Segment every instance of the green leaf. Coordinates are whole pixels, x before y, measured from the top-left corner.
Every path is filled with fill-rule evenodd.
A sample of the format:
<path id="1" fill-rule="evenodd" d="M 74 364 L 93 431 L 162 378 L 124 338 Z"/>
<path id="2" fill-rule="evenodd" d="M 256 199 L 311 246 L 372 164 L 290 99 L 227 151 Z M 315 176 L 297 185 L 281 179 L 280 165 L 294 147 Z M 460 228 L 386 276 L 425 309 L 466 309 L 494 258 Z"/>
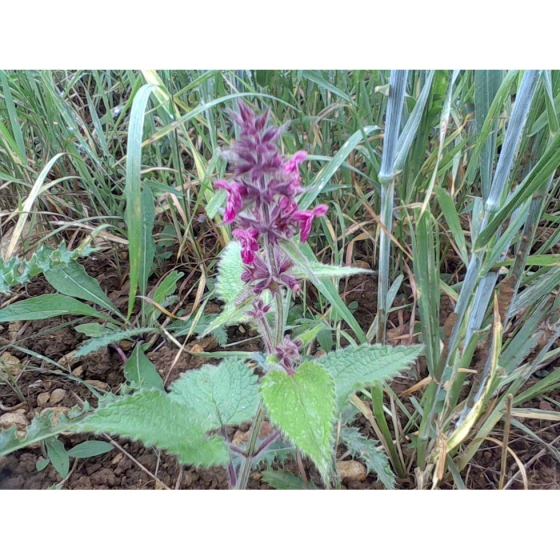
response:
<path id="1" fill-rule="evenodd" d="M 246 283 L 241 280 L 241 276 L 244 271 L 241 255 L 241 246 L 239 242 L 235 241 L 231 241 L 222 253 L 218 267 L 218 274 L 216 288 L 218 296 L 227 304 L 233 304 L 238 297 L 242 294 L 246 287 Z"/>
<path id="2" fill-rule="evenodd" d="M 350 346 L 326 355 L 317 360 L 332 376 L 335 384 L 337 413 L 341 411 L 346 404 L 348 397 L 361 389 L 371 386 L 376 382 L 391 378 L 404 369 L 408 368 L 411 364 L 422 352 L 423 346 L 399 346 L 395 347 L 379 345 L 368 346 L 363 345 L 358 347 Z"/>
<path id="3" fill-rule="evenodd" d="M 318 72 L 314 71 L 308 71 L 304 70 L 302 73 L 303 78 L 315 83 L 321 87 L 340 97 L 350 103 L 352 103 L 352 98 L 348 94 L 336 87 L 331 83 L 321 76 Z"/>
<path id="4" fill-rule="evenodd" d="M 88 275 L 84 267 L 76 262 L 71 262 L 67 264 L 62 264 L 54 267 L 44 273 L 47 280 L 58 292 L 65 295 L 89 301 L 113 312 L 120 315 L 118 310 L 105 294 L 101 288 L 97 280 Z"/>
<path id="5" fill-rule="evenodd" d="M 115 331 L 114 326 L 110 323 L 106 325 L 101 324 L 96 322 L 73 326 L 75 330 L 89 337 L 94 338 L 102 336 L 108 334 L 113 334 Z M 113 328 L 110 327 L 113 326 Z"/>
<path id="6" fill-rule="evenodd" d="M 131 355 L 124 366 L 124 376 L 129 382 L 143 388 L 152 388 L 164 391 L 164 387 L 163 382 L 154 365 L 145 355 L 139 343 L 134 349 Z"/>
<path id="7" fill-rule="evenodd" d="M 364 269 L 355 267 L 345 266 L 328 265 L 318 262 L 309 262 L 309 272 L 297 266 L 293 270 L 294 275 L 298 278 L 313 280 L 313 276 L 316 278 L 334 278 L 332 279 L 347 277 L 359 274 L 373 274 L 373 270 Z"/>
<path id="8" fill-rule="evenodd" d="M 125 195 L 126 199 L 125 221 L 128 229 L 130 268 L 130 281 L 128 315 L 131 316 L 137 292 L 141 295 L 146 295 L 147 282 L 155 253 L 155 243 L 152 233 L 155 215 L 155 208 L 153 196 L 150 187 L 141 181 L 142 140 L 146 107 L 151 93 L 157 87 L 152 84 L 146 84 L 136 93 L 132 106 L 128 135 L 127 150 Z"/>
<path id="9" fill-rule="evenodd" d="M 66 250 L 66 245 L 63 241 L 60 246 L 54 250 L 44 245 L 39 247 L 28 260 L 24 260 L 14 257 L 6 261 L 0 258 L 0 292 L 8 293 L 10 288 L 17 284 L 25 284 L 38 274 L 47 272 L 53 267 L 64 263 L 68 263 L 78 258 L 87 256 L 95 251 L 89 246 L 79 247 L 71 251 Z"/>
<path id="10" fill-rule="evenodd" d="M 365 334 L 355 318 L 342 300 L 335 285 L 329 280 L 315 277 L 311 268 L 312 264 L 317 261 L 310 247 L 306 244 L 299 246 L 293 241 L 281 241 L 280 244 L 282 248 L 297 266 L 307 271 L 312 282 L 314 283 L 321 293 L 331 304 L 333 308 L 348 324 L 353 330 L 360 342 L 365 343 L 367 339 Z"/>
<path id="11" fill-rule="evenodd" d="M 27 429 L 24 435 L 20 438 L 17 433 L 15 424 L 6 430 L 0 430 L 0 457 L 49 438 L 62 432 L 66 432 L 71 431 L 71 427 L 76 420 L 90 413 L 90 407 L 86 401 L 84 408 L 75 407 L 66 414 L 55 414 L 54 410 L 46 410 L 40 414 L 36 414 Z"/>
<path id="12" fill-rule="evenodd" d="M 142 390 L 132 395 L 128 395 L 111 401 L 72 426 L 73 431 L 80 432 L 107 433 L 142 441 L 144 445 L 164 449 L 177 456 L 181 463 L 209 467 L 215 465 L 223 465 L 229 462 L 229 454 L 224 440 L 216 435 L 206 439 L 205 429 L 189 409 L 183 406 L 159 390 Z"/>
<path id="13" fill-rule="evenodd" d="M 285 490 L 291 490 L 318 489 L 311 481 L 307 487 L 301 476 L 296 475 L 290 472 L 270 469 L 268 469 L 262 472 L 262 480 L 274 489 Z"/>
<path id="14" fill-rule="evenodd" d="M 51 462 L 50 459 L 41 459 L 36 462 L 36 468 L 38 472 L 40 472 L 46 468 L 50 463 Z"/>
<path id="15" fill-rule="evenodd" d="M 474 75 L 474 82 L 475 88 L 474 93 L 475 119 L 476 127 L 478 131 L 482 130 L 493 100 L 504 77 L 504 72 L 501 70 L 475 70 Z M 496 148 L 498 118 L 497 114 L 493 121 L 493 131 L 489 134 L 484 143 L 483 149 L 480 153 L 480 175 L 483 197 L 486 198 L 490 192 L 492 172 Z"/>
<path id="16" fill-rule="evenodd" d="M 67 452 L 68 456 L 74 458 L 89 458 L 104 454 L 113 450 L 115 448 L 110 443 L 102 441 L 92 440 L 78 444 Z"/>
<path id="17" fill-rule="evenodd" d="M 63 315 L 82 315 L 95 317 L 110 321 L 109 317 L 95 310 L 91 307 L 77 300 L 67 296 L 56 294 L 46 294 L 40 296 L 21 301 L 8 306 L 0 311 L 0 322 L 24 321 L 45 319 Z"/>
<path id="18" fill-rule="evenodd" d="M 85 356 L 100 349 L 125 339 L 134 339 L 143 334 L 158 332 L 157 329 L 148 327 L 139 328 L 112 332 L 97 337 L 88 341 L 78 348 L 74 356 L 77 358 Z"/>
<path id="19" fill-rule="evenodd" d="M 54 438 L 46 441 L 46 446 L 48 457 L 58 474 L 64 479 L 68 475 L 69 469 L 69 457 L 62 443 L 58 439 Z"/>
<path id="20" fill-rule="evenodd" d="M 315 179 L 309 188 L 307 193 L 303 194 L 299 200 L 298 205 L 301 210 L 305 210 L 311 205 L 327 184 L 331 178 L 342 165 L 356 146 L 374 132 L 381 129 L 377 126 L 366 126 L 361 129 L 357 130 L 343 145 L 327 166 L 326 166 L 316 175 Z"/>
<path id="21" fill-rule="evenodd" d="M 152 299 L 157 303 L 162 304 L 167 297 L 175 293 L 178 280 L 184 276 L 184 273 L 176 271 L 173 271 L 167 275 L 162 282 L 160 282 L 154 292 Z"/>
<path id="22" fill-rule="evenodd" d="M 305 362 L 296 371 L 294 375 L 289 376 L 282 371 L 273 371 L 261 381 L 261 395 L 272 423 L 276 424 L 294 443 L 301 451 L 311 458 L 319 470 L 328 487 L 331 477 L 332 467 L 333 423 L 334 419 L 335 399 L 333 379 L 324 367 L 316 362 Z"/>
<path id="23" fill-rule="evenodd" d="M 395 476 L 391 469 L 387 455 L 381 450 L 377 450 L 378 443 L 363 436 L 356 427 L 343 427 L 341 431 L 341 441 L 346 446 L 352 457 L 361 459 L 365 464 L 368 473 L 375 473 L 382 484 L 388 489 L 394 489 L 395 485 Z"/>
<path id="24" fill-rule="evenodd" d="M 238 359 L 226 359 L 216 366 L 206 365 L 199 369 L 187 372 L 173 384 L 169 397 L 187 407 L 196 414 L 207 430 L 219 428 L 224 425 L 237 425 L 252 419 L 257 411 L 259 400 L 257 377 L 247 365 Z"/>

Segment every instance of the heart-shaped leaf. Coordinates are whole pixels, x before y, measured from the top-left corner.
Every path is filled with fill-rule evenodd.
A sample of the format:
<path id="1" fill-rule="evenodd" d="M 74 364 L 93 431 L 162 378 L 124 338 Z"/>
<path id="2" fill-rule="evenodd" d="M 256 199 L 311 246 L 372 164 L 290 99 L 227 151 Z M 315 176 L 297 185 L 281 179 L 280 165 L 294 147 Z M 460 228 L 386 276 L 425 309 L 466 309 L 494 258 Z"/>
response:
<path id="1" fill-rule="evenodd" d="M 331 475 L 333 433 L 332 427 L 334 419 L 335 403 L 334 383 L 332 377 L 322 365 L 307 361 L 299 367 L 292 377 L 281 371 L 273 371 L 261 381 L 261 393 L 271 421 L 278 426 L 299 449 L 314 461 L 328 487 Z"/>

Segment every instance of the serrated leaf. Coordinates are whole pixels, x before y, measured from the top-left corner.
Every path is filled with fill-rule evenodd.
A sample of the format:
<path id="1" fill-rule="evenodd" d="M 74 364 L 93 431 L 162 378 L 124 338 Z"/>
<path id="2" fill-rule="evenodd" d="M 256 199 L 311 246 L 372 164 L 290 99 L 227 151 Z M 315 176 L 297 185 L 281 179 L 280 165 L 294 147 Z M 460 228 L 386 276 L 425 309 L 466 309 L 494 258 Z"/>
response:
<path id="1" fill-rule="evenodd" d="M 14 425 L 7 430 L 0 430 L 0 457 L 7 455 L 13 452 L 56 435 L 62 432 L 67 432 L 72 430 L 73 422 L 91 413 L 89 405 L 86 401 L 84 408 L 75 407 L 66 414 L 58 414 L 53 410 L 46 410 L 40 414 L 36 414 L 24 435 L 20 438 L 17 434 L 16 426 Z"/>
<path id="2" fill-rule="evenodd" d="M 327 299 L 334 309 L 347 323 L 353 330 L 360 342 L 365 343 L 368 339 L 356 319 L 342 300 L 335 285 L 327 278 L 320 278 L 315 276 L 311 268 L 312 264 L 317 262 L 310 247 L 306 244 L 299 246 L 292 240 L 290 241 L 280 241 L 281 247 L 297 266 L 306 271 L 310 279 L 315 285 L 323 296 Z"/>
<path id="3" fill-rule="evenodd" d="M 57 439 L 50 439 L 45 442 L 48 456 L 50 461 L 59 475 L 64 479 L 68 475 L 69 469 L 69 457 L 62 443 Z"/>
<path id="4" fill-rule="evenodd" d="M 395 476 L 391 469 L 387 455 L 381 450 L 377 450 L 378 443 L 363 436 L 356 427 L 344 427 L 341 431 L 341 440 L 351 454 L 352 458 L 359 458 L 364 462 L 368 473 L 375 473 L 382 484 L 388 489 L 394 489 L 395 485 Z"/>
<path id="5" fill-rule="evenodd" d="M 246 287 L 246 284 L 240 279 L 244 271 L 241 255 L 241 246 L 239 242 L 235 241 L 231 241 L 222 253 L 218 267 L 218 274 L 216 288 L 218 296 L 227 304 L 233 304 Z"/>
<path id="6" fill-rule="evenodd" d="M 263 464 L 268 467 L 272 467 L 273 463 L 277 462 L 283 465 L 288 458 L 295 459 L 296 457 L 296 449 L 293 444 L 288 438 L 278 437 L 259 454 L 255 459 L 254 464 Z M 259 439 L 257 443 L 262 443 Z"/>
<path id="7" fill-rule="evenodd" d="M 245 311 L 232 304 L 230 304 L 225 306 L 221 313 L 210 323 L 200 335 L 201 339 L 218 329 L 222 329 L 227 326 L 244 322 L 246 318 Z"/>
<path id="8" fill-rule="evenodd" d="M 349 347 L 327 354 L 316 361 L 324 366 L 333 378 L 335 383 L 337 413 L 341 411 L 345 405 L 349 396 L 361 389 L 371 386 L 376 382 L 391 378 L 410 365 L 422 352 L 423 346 L 399 346 L 395 347 L 379 345 L 370 346 L 364 345 L 356 347 Z"/>
<path id="9" fill-rule="evenodd" d="M 91 302 L 120 315 L 118 310 L 105 294 L 101 288 L 97 280 L 88 275 L 84 267 L 76 262 L 59 265 L 44 273 L 47 280 L 59 293 Z"/>
<path id="10" fill-rule="evenodd" d="M 91 307 L 73 298 L 67 296 L 56 294 L 47 294 L 32 298 L 12 304 L 0 311 L 0 322 L 6 322 L 36 320 L 45 319 L 63 315 L 82 315 L 95 317 L 107 320 L 111 320 L 108 316 L 95 310 Z"/>
<path id="11" fill-rule="evenodd" d="M 226 359 L 216 366 L 206 365 L 197 370 L 189 371 L 173 384 L 169 397 L 193 411 L 203 424 L 207 430 L 216 429 L 223 425 L 238 425 L 253 418 L 257 411 L 259 400 L 257 377 L 244 362 L 234 359 Z"/>
<path id="12" fill-rule="evenodd" d="M 319 470 L 328 487 L 331 477 L 333 432 L 332 428 L 335 409 L 335 399 L 333 379 L 325 368 L 316 362 L 304 362 L 291 377 L 281 371 L 272 371 L 261 382 L 261 395 L 272 423 L 276 424 L 286 436 L 290 438 L 301 451 L 311 458 Z"/>
<path id="13" fill-rule="evenodd" d="M 228 449 L 223 439 L 217 436 L 206 437 L 204 427 L 191 411 L 160 390 L 144 390 L 113 400 L 107 406 L 102 406 L 93 413 L 71 427 L 77 432 L 108 433 L 140 441 L 145 445 L 164 449 L 177 456 L 181 463 L 207 467 L 227 464 L 229 460 Z"/>
<path id="14" fill-rule="evenodd" d="M 157 332 L 158 329 L 147 327 L 113 332 L 100 336 L 88 341 L 78 348 L 74 356 L 76 358 L 85 356 L 102 348 L 125 339 L 134 339 L 143 334 Z"/>
<path id="15" fill-rule="evenodd" d="M 194 317 L 186 321 L 175 321 L 167 327 L 171 330 L 176 337 L 192 334 L 196 334 L 201 338 L 205 336 L 211 331 L 213 336 L 221 347 L 227 345 L 227 332 L 223 325 L 217 325 L 213 326 L 214 322 L 221 316 L 217 314 L 202 314 L 197 320 L 193 330 Z"/>
<path id="16" fill-rule="evenodd" d="M 141 388 L 152 388 L 164 391 L 164 387 L 163 382 L 154 365 L 146 356 L 139 343 L 134 349 L 131 355 L 124 366 L 124 376 L 129 382 Z"/>
<path id="17" fill-rule="evenodd" d="M 71 262 L 81 257 L 87 256 L 93 253 L 94 249 L 90 246 L 80 247 L 71 251 L 66 250 L 66 245 L 63 241 L 60 246 L 55 250 L 46 246 L 40 246 L 37 250 L 28 260 L 24 260 L 14 257 L 6 261 L 0 258 L 0 292 L 8 293 L 10 288 L 17 284 L 25 284 L 38 274 L 48 272 L 51 268 L 61 264 Z"/>
<path id="18" fill-rule="evenodd" d="M 68 456 L 74 458 L 88 458 L 97 456 L 111 451 L 115 448 L 110 443 L 102 441 L 92 440 L 78 444 L 67 452 Z"/>

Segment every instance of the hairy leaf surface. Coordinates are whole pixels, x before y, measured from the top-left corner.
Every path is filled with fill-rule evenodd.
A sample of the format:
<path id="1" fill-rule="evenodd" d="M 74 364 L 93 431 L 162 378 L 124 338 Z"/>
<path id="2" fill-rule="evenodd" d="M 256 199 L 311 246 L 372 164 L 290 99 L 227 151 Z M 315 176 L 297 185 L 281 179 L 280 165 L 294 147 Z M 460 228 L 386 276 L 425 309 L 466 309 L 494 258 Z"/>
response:
<path id="1" fill-rule="evenodd" d="M 331 478 L 334 410 L 335 406 L 334 384 L 331 376 L 322 365 L 312 362 L 305 362 L 298 368 L 292 377 L 281 371 L 273 371 L 261 381 L 261 393 L 271 421 L 285 433 L 303 453 L 309 456 L 317 466 L 327 486 Z"/>
<path id="2" fill-rule="evenodd" d="M 226 359 L 216 366 L 206 365 L 197 370 L 189 371 L 173 384 L 170 396 L 173 400 L 189 408 L 203 423 L 206 429 L 215 429 L 223 425 L 237 425 L 252 419 L 258 408 L 259 398 L 257 382 L 257 377 L 244 362 L 234 359 Z"/>
<path id="3" fill-rule="evenodd" d="M 407 368 L 422 351 L 422 346 L 399 346 L 395 347 L 378 345 L 371 346 L 364 345 L 356 347 L 348 347 L 328 354 L 317 361 L 325 367 L 334 379 L 336 394 L 336 403 L 338 413 L 342 410 L 349 396 L 361 389 L 370 386 L 376 382 L 391 378 L 402 370 Z"/>

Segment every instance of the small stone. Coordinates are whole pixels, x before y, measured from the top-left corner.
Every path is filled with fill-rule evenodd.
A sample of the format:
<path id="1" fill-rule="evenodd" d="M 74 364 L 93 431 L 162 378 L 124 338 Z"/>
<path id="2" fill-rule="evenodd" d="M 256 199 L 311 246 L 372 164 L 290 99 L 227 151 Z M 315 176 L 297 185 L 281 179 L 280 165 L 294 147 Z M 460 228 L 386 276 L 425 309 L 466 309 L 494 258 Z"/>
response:
<path id="1" fill-rule="evenodd" d="M 347 461 L 340 461 L 336 463 L 337 468 L 339 473 L 342 480 L 353 480 L 362 481 L 367 478 L 367 471 L 364 465 L 357 461 L 351 460 Z"/>
<path id="2" fill-rule="evenodd" d="M 57 404 L 61 402 L 62 402 L 66 395 L 66 390 L 59 388 L 54 390 L 51 394 L 50 399 L 50 403 L 53 404 Z"/>
<path id="3" fill-rule="evenodd" d="M 76 377 L 80 378 L 83 376 L 84 370 L 84 366 L 82 365 L 80 365 L 72 371 L 72 375 Z"/>
<path id="4" fill-rule="evenodd" d="M 25 410 L 19 409 L 18 411 L 6 413 L 0 416 L 0 428 L 7 429 L 14 425 L 15 425 L 17 429 L 24 429 L 29 425 L 29 420 L 27 419 Z"/>
<path id="5" fill-rule="evenodd" d="M 0 357 L 0 377 L 5 376 L 5 372 L 9 373 L 12 377 L 16 377 L 20 374 L 22 369 L 21 360 L 14 356 L 8 352 L 4 352 Z"/>
<path id="6" fill-rule="evenodd" d="M 15 322 L 10 322 L 8 328 L 9 336 L 12 343 L 16 341 L 18 337 L 20 329 L 21 329 L 23 325 L 23 321 L 13 321 Z"/>
<path id="7" fill-rule="evenodd" d="M 117 464 L 122 460 L 124 456 L 122 453 L 118 453 L 111 462 L 112 465 L 116 465 Z"/>
<path id="8" fill-rule="evenodd" d="M 214 349 L 218 346 L 218 344 L 216 340 L 213 336 L 208 336 L 201 340 L 200 342 L 205 351 L 210 351 Z"/>
<path id="9" fill-rule="evenodd" d="M 77 350 L 74 350 L 68 353 L 59 360 L 56 362 L 65 367 L 67 367 L 75 363 L 77 361 L 73 358 Z"/>
<path id="10" fill-rule="evenodd" d="M 40 393 L 37 397 L 37 406 L 42 407 L 43 407 L 49 402 L 50 398 L 50 394 L 46 392 L 42 392 L 44 393 Z"/>
<path id="11" fill-rule="evenodd" d="M 233 445 L 240 446 L 248 443 L 250 430 L 247 431 L 237 430 L 232 441 Z M 269 422 L 265 420 L 262 424 L 259 433 L 259 437 L 261 440 L 264 439 L 273 432 L 274 428 Z"/>

